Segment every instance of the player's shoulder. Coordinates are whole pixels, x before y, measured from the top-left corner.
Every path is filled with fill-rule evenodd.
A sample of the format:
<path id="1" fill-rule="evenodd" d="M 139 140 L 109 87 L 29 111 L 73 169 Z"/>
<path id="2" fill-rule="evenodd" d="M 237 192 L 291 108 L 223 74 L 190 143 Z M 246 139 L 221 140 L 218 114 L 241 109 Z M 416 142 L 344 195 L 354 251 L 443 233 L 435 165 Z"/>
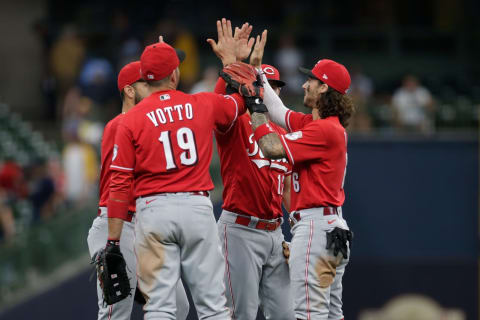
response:
<path id="1" fill-rule="evenodd" d="M 200 101 L 204 101 L 209 102 L 219 98 L 219 97 L 223 97 L 223 95 L 212 92 L 197 92 L 199 93 L 191 94 L 189 95 L 198 100 Z"/>
<path id="2" fill-rule="evenodd" d="M 288 128 L 291 128 L 292 126 L 299 127 L 303 126 L 312 121 L 313 121 L 313 117 L 312 114 L 306 114 L 302 112 L 292 111 L 294 110 L 288 110 L 286 116 L 286 123 Z"/>
<path id="3" fill-rule="evenodd" d="M 162 94 L 157 94 L 157 99 L 167 102 L 167 101 L 171 101 L 172 104 L 180 103 L 202 103 L 206 104 L 215 99 L 218 95 L 212 92 L 201 92 L 192 94 L 177 90 L 172 91 Z M 152 94 L 149 98 L 153 96 Z"/>
<path id="4" fill-rule="evenodd" d="M 119 114 L 109 121 L 107 123 L 104 128 L 104 132 L 108 132 L 110 130 L 115 130 L 118 125 L 122 120 L 124 114 L 122 113 Z"/>
<path id="5" fill-rule="evenodd" d="M 325 138 L 332 136 L 332 137 L 338 134 L 340 128 L 332 120 L 327 118 L 328 119 L 320 119 L 314 120 L 304 123 L 304 126 L 295 131 L 303 131 L 305 134 L 317 136 L 321 136 Z M 340 126 L 343 133 L 343 127 Z"/>

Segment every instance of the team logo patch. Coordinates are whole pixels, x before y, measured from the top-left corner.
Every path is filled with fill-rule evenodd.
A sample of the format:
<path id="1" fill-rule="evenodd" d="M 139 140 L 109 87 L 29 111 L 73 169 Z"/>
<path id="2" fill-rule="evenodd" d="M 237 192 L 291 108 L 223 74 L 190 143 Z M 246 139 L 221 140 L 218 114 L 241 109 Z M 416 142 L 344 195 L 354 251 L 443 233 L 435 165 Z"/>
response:
<path id="1" fill-rule="evenodd" d="M 328 80 L 328 76 L 325 74 L 323 74 L 322 78 L 326 80 Z"/>
<path id="2" fill-rule="evenodd" d="M 285 139 L 286 138 L 289 140 L 294 141 L 298 139 L 302 138 L 302 131 L 297 131 L 295 132 L 289 133 L 285 135 Z"/>
<path id="3" fill-rule="evenodd" d="M 158 98 L 161 98 L 159 99 L 163 101 L 168 100 L 170 99 L 170 95 L 169 94 L 166 94 L 162 95 Z"/>
<path id="4" fill-rule="evenodd" d="M 118 154 L 118 145 L 115 144 L 113 150 L 113 155 L 112 162 L 115 160 Z"/>

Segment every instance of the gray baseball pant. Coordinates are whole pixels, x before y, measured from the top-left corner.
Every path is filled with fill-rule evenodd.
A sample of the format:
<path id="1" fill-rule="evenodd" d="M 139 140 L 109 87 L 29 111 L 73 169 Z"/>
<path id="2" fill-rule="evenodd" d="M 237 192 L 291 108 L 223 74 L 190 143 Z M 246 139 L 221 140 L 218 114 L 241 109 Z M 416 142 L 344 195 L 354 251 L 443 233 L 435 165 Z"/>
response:
<path id="1" fill-rule="evenodd" d="M 176 308 L 174 291 L 176 284 L 181 277 L 189 287 L 200 320 L 208 319 L 215 320 L 221 320 L 230 319 L 229 311 L 226 306 L 225 287 L 223 280 L 224 263 L 211 201 L 208 197 L 187 192 L 180 193 L 168 193 L 138 198 L 136 203 L 137 213 L 135 249 L 138 263 L 138 275 L 139 287 L 147 298 L 147 302 L 144 308 L 145 312 L 145 320 L 162 319 L 176 319 L 175 312 Z"/>
<path id="2" fill-rule="evenodd" d="M 295 222 L 291 231 L 293 236 L 290 248 L 290 275 L 293 294 L 295 298 L 295 315 L 297 319 L 318 320 L 338 320 L 343 319 L 342 302 L 342 278 L 349 259 L 344 259 L 340 252 L 337 256 L 333 256 L 333 249 L 326 249 L 326 233 L 331 231 L 336 227 L 348 230 L 347 222 L 343 219 L 340 206 L 337 215 L 323 215 L 323 208 L 299 209 L 301 220 L 297 222 L 291 213 L 290 218 Z"/>
<path id="3" fill-rule="evenodd" d="M 131 222 L 125 222 L 123 226 L 120 242 L 120 248 L 127 265 L 127 273 L 130 280 L 130 284 L 131 288 L 136 288 L 137 283 L 136 266 L 137 268 L 136 258 L 134 252 L 134 234 L 135 216 Z M 103 293 L 100 287 L 98 277 L 97 280 L 97 288 L 98 306 L 99 310 L 98 315 L 98 320 L 130 320 L 134 299 L 134 293 L 123 300 L 110 306 L 104 305 L 103 300 Z M 98 251 L 106 245 L 108 234 L 108 220 L 106 207 L 100 207 L 101 214 L 95 218 L 88 234 L 87 241 L 91 258 Z M 183 320 L 187 318 L 189 311 L 189 302 L 182 282 L 180 280 L 177 284 L 175 293 L 176 295 L 177 311 L 176 315 L 178 319 Z"/>
<path id="4" fill-rule="evenodd" d="M 247 226 L 236 224 L 237 214 L 223 209 L 218 224 L 218 232 L 223 245 L 223 250 L 225 258 L 225 282 L 227 289 L 227 304 L 231 311 L 232 319 L 237 320 L 255 320 L 259 306 L 267 320 L 294 320 L 293 301 L 290 288 L 289 268 L 283 253 L 282 242 L 285 240 L 280 226 L 274 231 L 260 230 L 255 228 L 255 225 Z"/>

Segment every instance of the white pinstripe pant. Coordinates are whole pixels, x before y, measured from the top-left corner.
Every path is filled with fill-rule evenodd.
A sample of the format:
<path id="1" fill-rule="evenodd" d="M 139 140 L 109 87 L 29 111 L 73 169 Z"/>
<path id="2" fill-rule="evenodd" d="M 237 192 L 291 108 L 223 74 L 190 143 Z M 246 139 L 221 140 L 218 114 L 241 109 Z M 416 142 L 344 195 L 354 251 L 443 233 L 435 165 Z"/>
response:
<path id="1" fill-rule="evenodd" d="M 218 231 L 222 244 L 226 262 L 225 279 L 227 290 L 227 304 L 232 313 L 232 320 L 255 320 L 259 306 L 267 320 L 294 320 L 293 301 L 290 288 L 289 269 L 284 257 L 282 245 L 284 237 L 280 226 L 274 231 L 259 230 L 251 227 L 235 224 L 236 214 L 225 210 L 224 209 L 218 222 Z"/>
<path id="2" fill-rule="evenodd" d="M 300 210 L 301 220 L 295 223 L 292 229 L 293 238 L 290 247 L 290 277 L 295 306 L 295 315 L 297 319 L 318 320 L 338 320 L 343 319 L 342 302 L 342 279 L 348 260 L 340 253 L 335 257 L 332 249 L 326 250 L 326 233 L 337 227 L 348 229 L 346 222 L 342 217 L 340 209 L 340 215 L 328 215 L 324 216 L 322 208 L 311 208 L 313 209 Z"/>

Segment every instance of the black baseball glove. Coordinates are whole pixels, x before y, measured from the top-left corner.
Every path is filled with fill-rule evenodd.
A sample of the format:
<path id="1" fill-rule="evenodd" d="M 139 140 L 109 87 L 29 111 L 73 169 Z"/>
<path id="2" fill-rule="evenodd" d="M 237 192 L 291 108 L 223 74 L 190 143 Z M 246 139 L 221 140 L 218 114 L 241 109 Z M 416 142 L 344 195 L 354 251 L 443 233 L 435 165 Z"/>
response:
<path id="1" fill-rule="evenodd" d="M 108 240 L 106 248 L 99 250 L 93 257 L 91 262 L 95 265 L 99 282 L 103 292 L 104 301 L 107 305 L 111 305 L 122 300 L 131 294 L 132 288 L 131 290 L 129 279 L 126 270 L 126 263 L 119 247 L 119 241 Z"/>
<path id="2" fill-rule="evenodd" d="M 351 248 L 352 238 L 353 240 L 353 234 L 350 230 L 346 230 L 336 227 L 330 232 L 327 232 L 327 242 L 326 249 L 329 249 L 333 247 L 334 254 L 336 257 L 340 251 L 344 258 L 348 260 L 348 255 L 347 242 L 348 240 L 348 247 Z"/>

